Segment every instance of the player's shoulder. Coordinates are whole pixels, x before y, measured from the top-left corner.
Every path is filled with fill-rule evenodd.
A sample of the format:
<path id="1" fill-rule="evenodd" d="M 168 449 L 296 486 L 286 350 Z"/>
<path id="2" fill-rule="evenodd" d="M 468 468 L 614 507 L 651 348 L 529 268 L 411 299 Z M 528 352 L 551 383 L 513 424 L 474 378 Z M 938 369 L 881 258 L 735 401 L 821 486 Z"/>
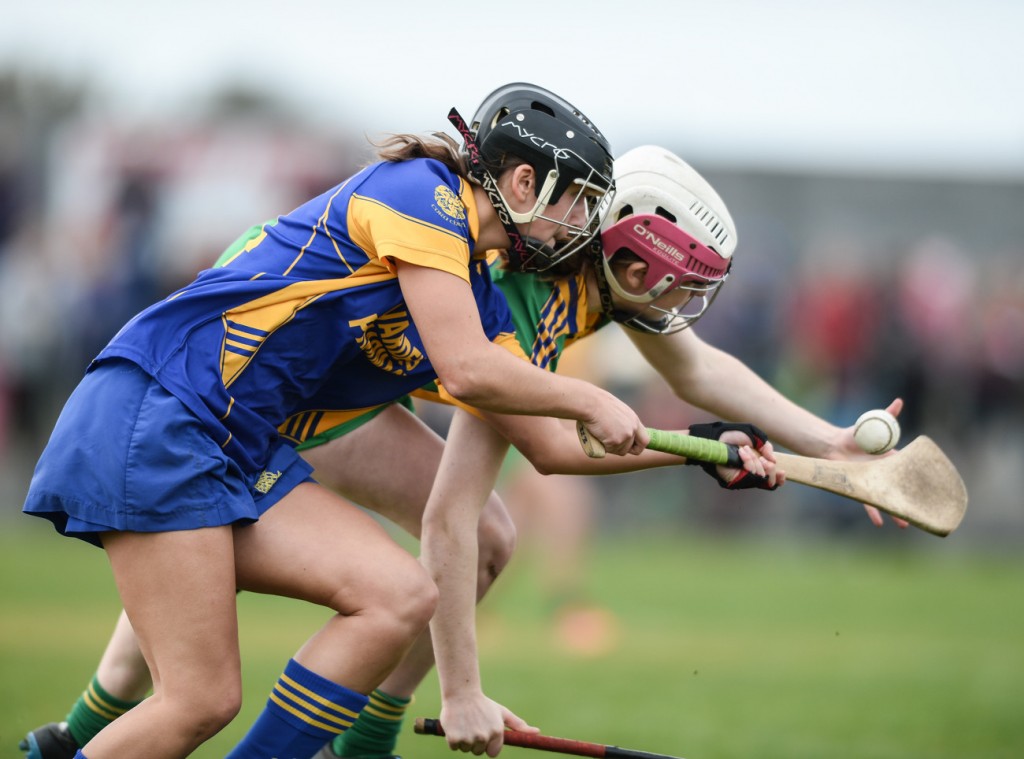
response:
<path id="1" fill-rule="evenodd" d="M 383 162 L 372 167 L 365 180 L 354 192 L 354 202 L 358 213 L 370 218 L 386 218 L 379 215 L 382 208 L 408 219 L 418 220 L 430 226 L 443 229 L 448 233 L 464 237 L 469 234 L 468 207 L 464 196 L 466 187 L 463 178 L 439 161 L 425 158 L 418 158 L 397 162 Z"/>
<path id="2" fill-rule="evenodd" d="M 463 182 L 459 175 L 440 161 L 429 158 L 414 158 L 401 161 L 382 161 L 369 166 L 360 184 L 360 194 L 372 193 L 386 195 L 421 192 L 425 189 L 432 190 L 442 184 L 458 193 Z"/>

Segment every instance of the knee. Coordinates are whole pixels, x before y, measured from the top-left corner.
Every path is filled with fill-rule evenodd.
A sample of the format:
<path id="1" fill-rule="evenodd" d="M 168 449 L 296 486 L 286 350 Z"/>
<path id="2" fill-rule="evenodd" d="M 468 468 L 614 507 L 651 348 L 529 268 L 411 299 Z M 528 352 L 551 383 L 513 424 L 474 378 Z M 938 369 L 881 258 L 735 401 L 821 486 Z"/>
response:
<path id="1" fill-rule="evenodd" d="M 391 613 L 387 616 L 390 620 L 386 625 L 396 637 L 398 645 L 409 645 L 419 635 L 426 630 L 437 606 L 439 593 L 436 585 L 425 568 L 416 561 L 413 561 L 411 570 L 406 572 L 395 594 L 391 596 L 388 606 Z"/>
<path id="2" fill-rule="evenodd" d="M 204 741 L 218 733 L 235 719 L 240 711 L 242 702 L 240 689 L 233 697 L 213 703 L 207 705 L 205 712 L 198 717 L 199 721 L 197 727 L 200 739 Z"/>
<path id="3" fill-rule="evenodd" d="M 498 495 L 493 490 L 481 515 L 478 531 L 479 557 L 478 590 L 478 598 L 483 596 L 497 577 L 510 561 L 516 547 L 517 535 L 515 526 L 507 510 Z"/>
<path id="4" fill-rule="evenodd" d="M 372 625 L 372 638 L 378 642 L 403 647 L 408 645 L 427 628 L 437 606 L 439 593 L 436 585 L 425 568 L 413 557 L 407 555 L 400 563 L 390 566 L 387 578 L 364 587 L 362 597 L 355 605 L 355 611 L 345 600 L 338 609 L 342 614 L 361 617 Z M 346 605 L 350 610 L 344 611 Z"/>
<path id="5" fill-rule="evenodd" d="M 418 561 L 413 561 L 414 570 L 408 573 L 405 583 L 406 587 L 401 596 L 401 604 L 403 608 L 401 616 L 412 631 L 410 636 L 414 637 L 427 627 L 437 607 L 439 595 L 438 588 L 427 571 Z"/>
<path id="6" fill-rule="evenodd" d="M 181 733 L 185 735 L 192 735 L 197 742 L 205 741 L 226 727 L 239 713 L 242 703 L 242 693 L 240 677 L 211 677 L 206 678 L 195 687 L 184 689 L 176 689 L 172 686 L 163 693 L 153 694 L 157 698 L 162 698 L 167 704 L 171 713 L 177 715 Z"/>

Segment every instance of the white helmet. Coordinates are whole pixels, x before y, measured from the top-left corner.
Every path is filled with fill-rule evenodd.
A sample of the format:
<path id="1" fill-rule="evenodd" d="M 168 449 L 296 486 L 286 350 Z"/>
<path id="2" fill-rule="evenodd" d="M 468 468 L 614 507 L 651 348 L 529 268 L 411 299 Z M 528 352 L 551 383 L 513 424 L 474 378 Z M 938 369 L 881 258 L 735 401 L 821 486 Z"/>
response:
<path id="1" fill-rule="evenodd" d="M 616 192 L 601 225 L 601 256 L 597 271 L 603 309 L 615 321 L 644 332 L 667 334 L 689 327 L 705 313 L 727 277 L 737 241 L 735 225 L 722 199 L 705 179 L 683 160 L 664 148 L 643 145 L 625 153 L 614 162 Z M 645 267 L 629 266 L 637 261 L 645 263 Z M 611 294 L 618 297 L 614 304 Z"/>

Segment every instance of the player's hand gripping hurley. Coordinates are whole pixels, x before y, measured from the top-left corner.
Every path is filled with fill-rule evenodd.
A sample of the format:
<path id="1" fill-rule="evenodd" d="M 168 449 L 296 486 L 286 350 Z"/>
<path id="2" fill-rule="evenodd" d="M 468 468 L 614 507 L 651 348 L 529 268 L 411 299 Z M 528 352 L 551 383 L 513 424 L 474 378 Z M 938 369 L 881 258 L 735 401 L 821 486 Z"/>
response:
<path id="1" fill-rule="evenodd" d="M 506 730 L 502 739 L 505 745 L 580 756 L 601 757 L 608 759 L 679 759 L 671 756 L 627 749 L 606 745 L 511 730 Z M 417 734 L 445 736 L 443 728 L 437 719 L 417 718 L 414 729 Z"/>
<path id="2" fill-rule="evenodd" d="M 956 468 L 935 442 L 925 436 L 920 436 L 895 454 L 868 461 L 836 461 L 775 452 L 775 459 L 789 480 L 831 492 L 875 507 L 933 534 L 944 537 L 957 528 L 963 518 L 968 502 L 967 490 Z M 729 467 L 741 468 L 736 446 L 714 440 L 648 428 L 650 449 Z M 582 423 L 577 423 L 577 431 L 585 452 L 591 457 L 600 458 L 606 454 L 601 443 L 590 435 Z"/>

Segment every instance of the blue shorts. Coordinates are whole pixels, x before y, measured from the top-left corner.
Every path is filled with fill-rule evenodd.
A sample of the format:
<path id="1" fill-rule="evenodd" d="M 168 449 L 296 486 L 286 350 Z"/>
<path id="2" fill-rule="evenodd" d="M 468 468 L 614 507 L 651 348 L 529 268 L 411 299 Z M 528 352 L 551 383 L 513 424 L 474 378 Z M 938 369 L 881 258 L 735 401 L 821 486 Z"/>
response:
<path id="1" fill-rule="evenodd" d="M 106 531 L 154 532 L 184 530 L 256 521 L 260 515 L 301 482 L 310 481 L 312 468 L 283 440 L 273 447 L 263 472 L 247 474 L 214 442 L 198 419 L 183 404 L 134 363 L 120 360 L 103 363 L 85 376 L 67 402 L 36 467 L 23 511 L 52 520 L 58 531 L 100 546 L 99 533 Z"/>

